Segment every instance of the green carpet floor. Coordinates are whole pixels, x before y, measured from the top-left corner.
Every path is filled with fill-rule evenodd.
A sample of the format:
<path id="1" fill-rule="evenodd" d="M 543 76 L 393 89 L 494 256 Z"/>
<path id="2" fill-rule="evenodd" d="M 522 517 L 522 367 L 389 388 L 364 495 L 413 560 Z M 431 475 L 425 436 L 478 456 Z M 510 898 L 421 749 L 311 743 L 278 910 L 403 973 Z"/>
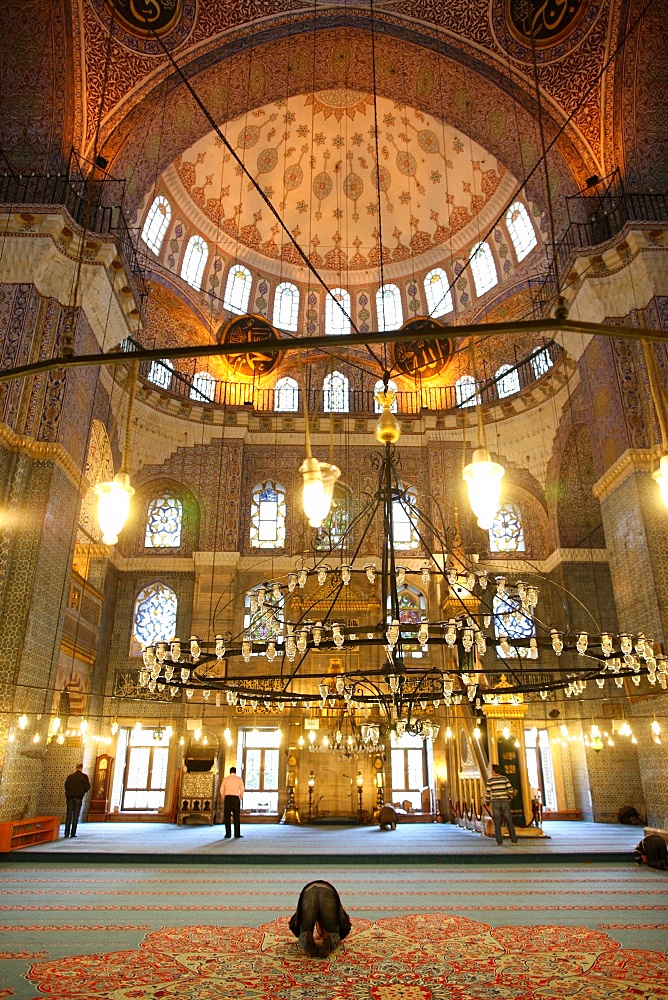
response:
<path id="1" fill-rule="evenodd" d="M 326 871 L 306 863 L 303 868 L 220 865 L 128 866 L 29 864 L 23 862 L 0 867 L 0 928 L 2 932 L 0 997 L 15 996 L 21 1000 L 97 997 L 118 1000 L 272 998 L 276 1000 L 427 1000 L 446 996 L 453 1000 L 583 997 L 618 1000 L 611 983 L 625 986 L 619 996 L 668 1000 L 668 874 L 624 863 L 487 865 L 379 868 L 330 865 Z M 321 876 L 335 883 L 353 922 L 353 932 L 335 959 L 324 961 L 304 958 L 286 928 L 303 883 Z"/>

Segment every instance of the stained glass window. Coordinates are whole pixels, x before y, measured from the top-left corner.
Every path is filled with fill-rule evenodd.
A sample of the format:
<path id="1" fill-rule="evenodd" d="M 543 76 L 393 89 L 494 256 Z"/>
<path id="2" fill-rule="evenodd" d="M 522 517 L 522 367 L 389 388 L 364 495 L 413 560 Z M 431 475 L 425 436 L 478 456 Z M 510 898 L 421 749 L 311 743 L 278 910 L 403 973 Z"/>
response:
<path id="1" fill-rule="evenodd" d="M 470 258 L 470 264 L 477 295 L 481 296 L 495 286 L 498 281 L 496 267 L 491 249 L 486 242 L 481 242 L 474 247 Z"/>
<path id="2" fill-rule="evenodd" d="M 417 501 L 417 496 L 414 489 L 410 488 L 403 492 L 401 496 L 392 501 L 392 515 L 394 542 L 394 549 L 399 550 L 410 550 L 419 548 L 419 538 L 417 532 L 417 516 L 414 509 Z"/>
<path id="3" fill-rule="evenodd" d="M 215 395 L 215 380 L 209 372 L 203 371 L 194 375 L 190 393 L 190 398 L 196 401 L 205 402 L 213 402 Z"/>
<path id="4" fill-rule="evenodd" d="M 436 318 L 453 311 L 453 301 L 446 272 L 441 268 L 437 267 L 430 271 L 424 279 L 424 285 L 429 317 Z"/>
<path id="5" fill-rule="evenodd" d="M 495 375 L 495 379 L 499 398 L 504 398 L 520 391 L 520 383 L 518 371 L 510 365 L 505 364 L 498 369 Z"/>
<path id="6" fill-rule="evenodd" d="M 323 406 L 324 412 L 349 412 L 349 381 L 340 371 L 334 371 L 326 376 L 323 383 Z"/>
<path id="7" fill-rule="evenodd" d="M 267 590 L 263 606 L 252 612 L 250 608 L 251 598 L 250 592 L 245 596 L 244 630 L 244 637 L 259 642 L 265 642 L 283 635 L 283 612 L 282 599 L 276 600 L 271 592 Z"/>
<path id="8" fill-rule="evenodd" d="M 509 640 L 521 638 L 530 638 L 535 635 L 535 626 L 531 614 L 523 610 L 518 600 L 506 595 L 495 594 L 493 600 L 494 629 L 496 637 L 506 636 Z M 527 657 L 528 651 L 527 647 L 516 647 L 511 644 L 509 653 L 505 653 L 499 644 L 496 648 L 498 656 L 505 658 Z"/>
<path id="9" fill-rule="evenodd" d="M 406 584 L 398 588 L 399 620 L 402 625 L 415 625 L 415 631 L 404 632 L 404 636 L 414 639 L 417 635 L 417 627 L 426 614 L 426 603 L 424 595 L 415 587 Z M 388 594 L 387 608 L 388 612 L 388 623 L 391 619 L 391 600 Z M 417 657 L 422 655 L 419 651 Z"/>
<path id="10" fill-rule="evenodd" d="M 274 302 L 273 322 L 275 326 L 288 331 L 298 331 L 299 291 L 293 283 L 283 282 L 276 287 Z"/>
<path id="11" fill-rule="evenodd" d="M 235 264 L 229 270 L 223 305 L 225 309 L 243 315 L 247 310 L 251 288 L 251 271 L 242 264 Z"/>
<path id="12" fill-rule="evenodd" d="M 489 530 L 490 552 L 525 552 L 525 545 L 521 514 L 519 507 L 512 503 L 506 502 L 500 508 Z"/>
<path id="13" fill-rule="evenodd" d="M 403 312 L 399 288 L 392 283 L 379 288 L 376 293 L 376 307 L 378 327 L 379 332 L 394 330 L 399 328 L 403 322 Z"/>
<path id="14" fill-rule="evenodd" d="M 518 262 L 523 260 L 537 244 L 537 237 L 525 206 L 518 200 L 511 205 L 506 215 L 506 224 L 515 252 Z"/>
<path id="15" fill-rule="evenodd" d="M 382 413 L 383 409 L 382 407 L 375 398 L 377 393 L 384 391 L 384 384 L 382 380 L 376 382 L 374 389 L 374 413 Z M 398 391 L 396 383 L 392 380 L 388 380 L 388 389 L 393 391 L 396 393 Z M 391 407 L 391 413 L 397 413 L 397 401 L 396 397 Z"/>
<path id="16" fill-rule="evenodd" d="M 299 407 L 299 390 L 297 381 L 289 377 L 284 377 L 277 380 L 274 389 L 274 410 L 278 412 L 297 412 Z"/>
<path id="17" fill-rule="evenodd" d="M 202 279 L 209 251 L 207 243 L 199 235 L 192 235 L 188 242 L 184 256 L 181 272 L 181 277 L 197 290 L 201 290 Z"/>
<path id="18" fill-rule="evenodd" d="M 176 635 L 177 597 L 174 591 L 163 583 L 156 581 L 143 589 L 137 597 L 135 604 L 133 634 L 134 639 L 143 646 L 153 645 L 160 641 L 169 641 Z"/>
<path id="19" fill-rule="evenodd" d="M 335 484 L 330 513 L 316 533 L 315 548 L 322 551 L 338 548 L 341 544 L 350 522 L 352 498 L 350 489 L 340 481 Z"/>
<path id="20" fill-rule="evenodd" d="M 181 500 L 168 495 L 164 495 L 149 501 L 145 537 L 145 547 L 158 548 L 171 548 L 180 546 L 181 538 L 183 507 Z"/>
<path id="21" fill-rule="evenodd" d="M 174 368 L 173 363 L 168 359 L 154 360 L 151 364 L 148 376 L 148 380 L 161 388 L 168 389 L 171 387 L 172 375 Z"/>
<path id="22" fill-rule="evenodd" d="M 142 239 L 155 255 L 159 254 L 171 217 L 171 206 L 165 197 L 160 195 L 155 198 L 147 215 L 142 232 Z"/>
<path id="23" fill-rule="evenodd" d="M 347 290 L 335 287 L 327 297 L 325 305 L 325 335 L 343 335 L 350 333 L 350 322 L 348 318 L 351 312 L 351 297 Z M 343 309 L 338 304 L 342 305 Z"/>
<path id="24" fill-rule="evenodd" d="M 545 375 L 553 365 L 553 361 L 547 348 L 544 348 L 531 358 L 531 363 L 535 378 L 538 379 Z"/>
<path id="25" fill-rule="evenodd" d="M 285 540 L 286 504 L 284 487 L 278 484 L 274 484 L 272 480 L 268 480 L 265 484 L 259 484 L 254 488 L 252 497 L 250 537 L 252 547 L 263 548 L 280 548 L 284 546 Z"/>
<path id="26" fill-rule="evenodd" d="M 461 407 L 466 407 L 473 406 L 480 403 L 480 396 L 476 391 L 476 382 L 473 376 L 469 375 L 464 375 L 458 379 L 455 385 L 456 406 Z"/>

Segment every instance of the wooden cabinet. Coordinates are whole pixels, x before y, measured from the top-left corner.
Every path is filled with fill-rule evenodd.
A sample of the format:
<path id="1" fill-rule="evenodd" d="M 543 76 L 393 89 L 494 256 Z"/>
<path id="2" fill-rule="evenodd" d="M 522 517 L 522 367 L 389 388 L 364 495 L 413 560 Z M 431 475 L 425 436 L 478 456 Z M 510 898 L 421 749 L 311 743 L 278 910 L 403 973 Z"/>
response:
<path id="1" fill-rule="evenodd" d="M 0 823 L 0 853 L 5 853 L 35 844 L 43 843 L 57 840 L 59 835 L 60 816 L 40 816 L 37 817 Z"/>
<path id="2" fill-rule="evenodd" d="M 88 820 L 106 821 L 107 815 L 110 780 L 112 768 L 113 758 L 106 754 L 97 756 L 95 770 Z"/>

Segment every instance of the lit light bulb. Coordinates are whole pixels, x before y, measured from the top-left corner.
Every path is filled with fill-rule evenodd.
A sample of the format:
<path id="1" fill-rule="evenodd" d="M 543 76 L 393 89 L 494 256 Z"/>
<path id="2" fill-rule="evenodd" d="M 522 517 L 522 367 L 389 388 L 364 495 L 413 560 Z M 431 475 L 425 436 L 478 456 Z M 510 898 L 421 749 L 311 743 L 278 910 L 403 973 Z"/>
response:
<path id="1" fill-rule="evenodd" d="M 327 517 L 331 507 L 334 485 L 342 473 L 335 465 L 319 462 L 315 457 L 306 457 L 299 470 L 303 480 L 302 498 L 304 513 L 311 527 L 319 528 Z"/>
<path id="2" fill-rule="evenodd" d="M 22 714 L 18 720 L 18 725 L 21 730 L 25 730 L 27 726 L 28 720 L 26 715 Z"/>
<path id="3" fill-rule="evenodd" d="M 130 479 L 127 473 L 119 472 L 111 482 L 98 483 L 94 488 L 95 492 L 98 497 L 98 520 L 102 535 L 103 542 L 108 545 L 113 545 L 117 543 L 119 533 L 125 524 L 129 514 L 131 498 L 135 492 L 130 483 Z"/>
<path id="4" fill-rule="evenodd" d="M 480 740 L 481 736 L 481 731 L 477 724 L 473 731 L 473 735 L 476 740 Z"/>
<path id="5" fill-rule="evenodd" d="M 668 455 L 661 456 L 659 469 L 654 472 L 652 477 L 656 482 L 659 487 L 661 497 L 665 506 L 668 508 Z"/>
<path id="6" fill-rule="evenodd" d="M 510 730 L 508 726 L 505 726 L 502 731 L 502 734 L 505 740 L 508 740 L 510 737 Z"/>
<path id="7" fill-rule="evenodd" d="M 445 736 L 446 740 L 451 740 L 452 738 L 452 731 L 450 726 L 447 726 L 445 732 Z"/>
<path id="8" fill-rule="evenodd" d="M 477 519 L 480 528 L 487 530 L 491 527 L 500 505 L 501 487 L 501 480 L 505 472 L 504 468 L 499 464 L 491 461 L 491 456 L 486 448 L 480 447 L 474 450 L 471 463 L 464 468 L 462 475 L 463 480 L 467 483 L 469 500 L 472 509 Z"/>
<path id="9" fill-rule="evenodd" d="M 309 741 L 312 746 L 315 742 L 316 738 L 316 734 L 314 730 L 309 731 Z"/>

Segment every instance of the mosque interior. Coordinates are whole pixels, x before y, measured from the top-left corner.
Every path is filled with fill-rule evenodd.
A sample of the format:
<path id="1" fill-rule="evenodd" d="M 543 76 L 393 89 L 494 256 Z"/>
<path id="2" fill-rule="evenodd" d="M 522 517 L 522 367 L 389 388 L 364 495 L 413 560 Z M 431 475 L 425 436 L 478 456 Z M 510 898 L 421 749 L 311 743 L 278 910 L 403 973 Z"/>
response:
<path id="1" fill-rule="evenodd" d="M 63 780 L 81 760 L 93 783 L 84 820 L 190 825 L 220 822 L 219 783 L 232 765 L 245 780 L 244 823 L 372 823 L 383 803 L 395 803 L 404 822 L 458 822 L 489 833 L 483 800 L 489 765 L 498 762 L 516 791 L 512 807 L 519 824 L 539 836 L 541 818 L 616 823 L 621 809 L 633 808 L 648 828 L 668 831 L 668 231 L 665 0 L 494 0 L 491 4 L 413 0 L 260 0 L 256 2 L 8 0 L 2 50 L 0 190 L 0 824 L 64 813 Z"/>

